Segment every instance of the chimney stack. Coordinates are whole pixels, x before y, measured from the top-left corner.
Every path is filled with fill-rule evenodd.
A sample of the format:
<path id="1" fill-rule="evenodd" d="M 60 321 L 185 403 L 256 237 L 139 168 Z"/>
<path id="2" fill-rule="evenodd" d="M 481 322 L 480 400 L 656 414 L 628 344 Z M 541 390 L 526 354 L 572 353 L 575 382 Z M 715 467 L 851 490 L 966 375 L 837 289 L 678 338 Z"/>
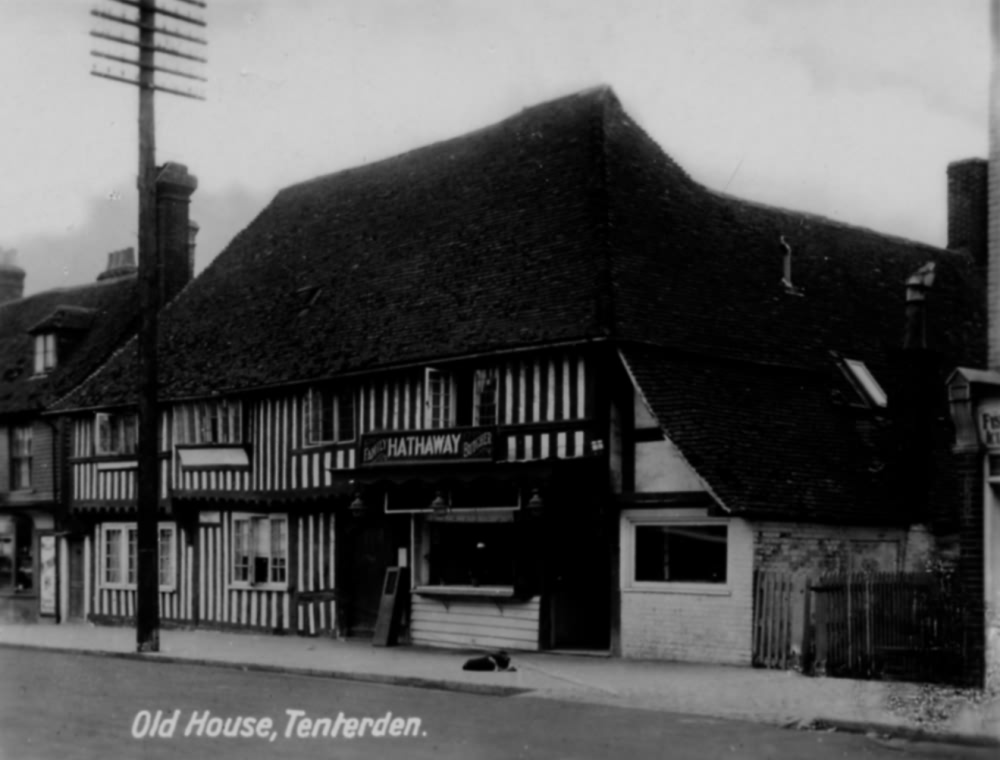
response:
<path id="1" fill-rule="evenodd" d="M 988 219 L 988 162 L 983 159 L 968 159 L 951 163 L 947 168 L 948 209 L 948 238 L 947 247 L 952 250 L 967 252 L 985 273 L 987 269 L 989 256 L 987 241 Z"/>
<path id="2" fill-rule="evenodd" d="M 17 265 L 17 250 L 0 248 L 0 303 L 21 299 L 23 296 L 25 275 L 25 271 Z"/>
<path id="3" fill-rule="evenodd" d="M 108 263 L 106 269 L 98 275 L 97 280 L 100 281 L 117 278 L 134 274 L 137 272 L 135 252 L 134 247 L 125 248 L 108 253 Z"/>
<path id="4" fill-rule="evenodd" d="M 158 248 L 160 260 L 160 307 L 168 303 L 192 280 L 194 268 L 194 234 L 197 230 L 197 225 L 192 225 L 189 218 L 190 199 L 197 187 L 197 178 L 189 173 L 185 165 L 169 162 L 160 167 L 156 182 L 156 203 Z"/>

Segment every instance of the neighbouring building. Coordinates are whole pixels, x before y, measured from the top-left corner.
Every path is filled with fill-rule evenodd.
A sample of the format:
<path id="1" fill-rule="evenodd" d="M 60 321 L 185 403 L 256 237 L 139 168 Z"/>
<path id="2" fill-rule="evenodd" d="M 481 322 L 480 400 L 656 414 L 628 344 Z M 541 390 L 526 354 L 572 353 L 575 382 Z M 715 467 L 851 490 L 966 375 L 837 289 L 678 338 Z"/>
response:
<path id="1" fill-rule="evenodd" d="M 160 527 L 161 614 L 168 624 L 365 636 L 375 628 L 387 567 L 407 568 L 409 592 L 403 635 L 411 642 L 433 646 L 604 650 L 625 656 L 749 664 L 755 570 L 827 571 L 916 568 L 960 553 L 961 482 L 953 470 L 945 378 L 954 366 L 976 366 L 985 355 L 982 277 L 976 258 L 812 216 L 735 199 L 700 186 L 630 118 L 609 88 L 599 88 L 534 107 L 491 127 L 388 159 L 287 187 L 163 312 L 160 329 L 163 481 Z M 124 433 L 134 425 L 134 345 L 120 352 L 55 407 L 71 434 L 69 508 L 82 561 L 79 604 L 89 620 L 119 622 L 135 615 L 135 456 Z"/>
<path id="2" fill-rule="evenodd" d="M 82 616 L 82 588 L 73 585 L 84 581 L 81 548 L 64 540 L 74 526 L 65 512 L 69 432 L 59 419 L 43 414 L 48 406 L 102 366 L 138 330 L 139 306 L 134 249 L 128 248 L 109 253 L 107 267 L 93 283 L 50 290 L 23 297 L 25 271 L 14 262 L 12 252 L 0 252 L 0 619 L 51 621 Z M 165 298 L 174 295 L 192 276 L 193 239 L 187 221 L 187 197 L 193 189 L 193 179 L 178 164 L 166 164 L 158 179 L 158 216 L 163 232 Z M 117 446 L 135 446 L 136 427 L 127 425 L 115 431 Z"/>

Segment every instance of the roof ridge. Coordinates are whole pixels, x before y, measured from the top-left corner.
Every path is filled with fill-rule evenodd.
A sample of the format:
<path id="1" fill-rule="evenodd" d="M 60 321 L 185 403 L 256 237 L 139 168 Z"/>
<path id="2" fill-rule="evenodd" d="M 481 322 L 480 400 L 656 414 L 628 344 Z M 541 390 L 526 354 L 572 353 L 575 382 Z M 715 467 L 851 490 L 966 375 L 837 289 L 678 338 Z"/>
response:
<path id="1" fill-rule="evenodd" d="M 617 108 L 619 112 L 627 117 L 612 86 L 607 84 L 599 84 L 524 107 L 519 111 L 491 123 L 425 144 L 367 162 L 337 169 L 282 187 L 276 194 L 275 199 L 289 191 L 304 188 L 337 176 L 341 176 L 360 171 L 364 171 L 424 153 L 430 153 L 450 143 L 463 143 L 476 137 L 522 121 L 529 121 L 535 113 L 543 113 L 561 104 L 568 104 L 574 100 L 592 99 L 605 110 L 609 104 Z"/>

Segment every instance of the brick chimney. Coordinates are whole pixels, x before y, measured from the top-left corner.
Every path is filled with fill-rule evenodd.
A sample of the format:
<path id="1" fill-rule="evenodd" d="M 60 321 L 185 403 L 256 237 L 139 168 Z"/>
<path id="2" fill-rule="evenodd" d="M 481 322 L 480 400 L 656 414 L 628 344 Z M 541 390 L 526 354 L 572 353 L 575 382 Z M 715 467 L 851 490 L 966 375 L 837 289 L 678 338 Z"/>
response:
<path id="1" fill-rule="evenodd" d="M 21 299 L 23 296 L 25 275 L 25 271 L 17 265 L 17 250 L 0 248 L 0 303 Z"/>
<path id="2" fill-rule="evenodd" d="M 989 258 L 987 241 L 988 219 L 988 162 L 984 159 L 968 159 L 950 163 L 947 169 L 948 197 L 948 249 L 968 252 L 985 274 Z"/>
<path id="3" fill-rule="evenodd" d="M 160 256 L 160 304 L 164 305 L 174 298 L 192 279 L 194 270 L 194 234 L 197 230 L 197 225 L 192 225 L 189 218 L 190 199 L 197 187 L 197 178 L 188 173 L 186 165 L 169 162 L 160 167 L 156 182 L 156 200 L 158 245 Z"/>
<path id="4" fill-rule="evenodd" d="M 137 272 L 135 252 L 134 247 L 125 248 L 108 253 L 108 263 L 106 269 L 98 275 L 97 280 L 100 281 L 117 278 L 134 274 Z"/>

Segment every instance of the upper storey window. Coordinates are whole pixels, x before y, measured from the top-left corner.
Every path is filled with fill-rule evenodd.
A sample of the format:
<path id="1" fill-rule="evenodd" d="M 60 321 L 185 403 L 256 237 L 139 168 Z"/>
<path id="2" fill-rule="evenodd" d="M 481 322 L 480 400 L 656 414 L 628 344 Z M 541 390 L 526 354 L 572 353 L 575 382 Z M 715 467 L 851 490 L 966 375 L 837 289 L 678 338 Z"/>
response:
<path id="1" fill-rule="evenodd" d="M 455 425 L 455 388 L 454 377 L 450 374 L 434 368 L 427 368 L 425 372 L 425 427 L 431 429 L 451 427 Z"/>
<path id="2" fill-rule="evenodd" d="M 180 444 L 232 444 L 241 443 L 243 438 L 241 407 L 240 402 L 223 399 L 182 404 L 175 408 L 175 420 L 176 442 Z"/>
<path id="3" fill-rule="evenodd" d="M 478 369 L 474 372 L 473 379 L 474 386 L 473 393 L 473 426 L 493 426 L 497 424 L 498 418 L 497 410 L 498 406 L 499 373 L 497 369 Z"/>
<path id="4" fill-rule="evenodd" d="M 137 448 L 137 418 L 135 414 L 124 414 L 100 413 L 96 416 L 96 424 L 95 451 L 98 456 L 119 455 L 135 455 Z"/>
<path id="5" fill-rule="evenodd" d="M 34 352 L 34 374 L 39 375 L 47 373 L 56 367 L 57 363 L 57 345 L 55 333 L 50 332 L 39 334 L 35 336 Z"/>
<path id="6" fill-rule="evenodd" d="M 33 431 L 31 425 L 14 426 L 10 431 L 10 460 L 11 488 L 16 491 L 30 489 L 32 485 L 32 435 Z"/>
<path id="7" fill-rule="evenodd" d="M 355 400 L 353 391 L 345 389 L 337 391 L 326 388 L 315 388 L 310 390 L 306 403 L 306 421 L 305 428 L 307 445 L 348 442 L 355 439 Z"/>

